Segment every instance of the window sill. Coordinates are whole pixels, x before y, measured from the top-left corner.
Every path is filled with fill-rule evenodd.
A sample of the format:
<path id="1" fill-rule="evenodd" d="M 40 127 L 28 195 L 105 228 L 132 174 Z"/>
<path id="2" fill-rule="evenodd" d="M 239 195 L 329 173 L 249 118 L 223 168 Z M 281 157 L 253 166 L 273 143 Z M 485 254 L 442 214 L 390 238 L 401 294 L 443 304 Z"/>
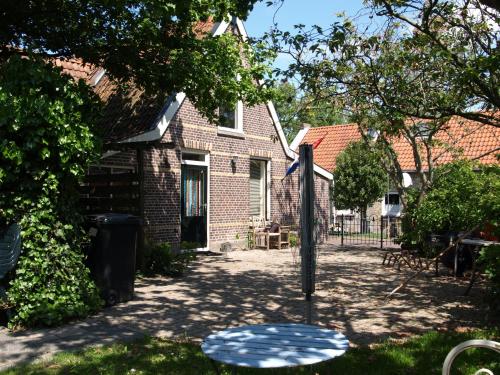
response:
<path id="1" fill-rule="evenodd" d="M 235 130 L 228 128 L 220 127 L 220 125 L 217 129 L 217 135 L 219 135 L 237 138 L 244 139 L 245 139 L 245 134 L 240 130 Z"/>

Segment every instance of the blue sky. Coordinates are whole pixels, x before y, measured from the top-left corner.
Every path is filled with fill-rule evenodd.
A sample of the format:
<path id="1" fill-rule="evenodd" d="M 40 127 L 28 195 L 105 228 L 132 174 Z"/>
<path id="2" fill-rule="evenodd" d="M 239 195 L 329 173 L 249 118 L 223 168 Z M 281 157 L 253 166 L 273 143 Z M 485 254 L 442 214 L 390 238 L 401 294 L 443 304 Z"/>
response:
<path id="1" fill-rule="evenodd" d="M 303 24 L 307 27 L 314 25 L 318 25 L 326 28 L 337 20 L 336 14 L 342 12 L 351 17 L 356 15 L 363 6 L 363 0 L 349 0 L 345 1 L 335 0 L 284 0 L 283 4 L 277 12 L 275 19 L 280 29 L 292 31 L 295 24 Z M 247 19 L 244 23 L 248 34 L 252 37 L 260 37 L 272 27 L 273 23 L 273 16 L 278 8 L 274 6 L 267 7 L 264 1 L 257 3 Z M 278 57 L 274 63 L 275 67 L 285 68 L 290 61 L 287 56 L 282 55 Z"/>
<path id="2" fill-rule="evenodd" d="M 277 13 L 276 20 L 280 29 L 287 30 L 291 30 L 293 25 L 301 23 L 310 26 L 316 24 L 324 27 L 333 23 L 336 19 L 335 15 L 340 12 L 344 12 L 350 16 L 354 16 L 363 6 L 362 0 L 348 0 L 344 1 L 336 0 L 285 0 L 282 6 Z M 265 2 L 260 2 L 255 5 L 254 9 L 250 14 L 245 24 L 248 34 L 253 37 L 259 37 L 272 26 L 273 15 L 277 6 L 266 7 Z"/>

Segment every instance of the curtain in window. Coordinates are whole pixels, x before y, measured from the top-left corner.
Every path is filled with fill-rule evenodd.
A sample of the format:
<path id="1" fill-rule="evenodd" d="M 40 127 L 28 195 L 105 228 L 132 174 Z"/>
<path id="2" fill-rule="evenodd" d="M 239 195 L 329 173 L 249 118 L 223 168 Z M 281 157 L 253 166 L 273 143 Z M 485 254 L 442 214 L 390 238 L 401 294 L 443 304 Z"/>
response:
<path id="1" fill-rule="evenodd" d="M 204 205 L 206 197 L 205 196 L 205 189 L 204 184 L 205 184 L 203 172 L 202 170 L 192 169 L 187 169 L 183 175 L 184 176 L 183 187 L 184 191 L 183 192 L 185 199 L 185 203 L 184 212 L 185 216 L 204 216 Z"/>

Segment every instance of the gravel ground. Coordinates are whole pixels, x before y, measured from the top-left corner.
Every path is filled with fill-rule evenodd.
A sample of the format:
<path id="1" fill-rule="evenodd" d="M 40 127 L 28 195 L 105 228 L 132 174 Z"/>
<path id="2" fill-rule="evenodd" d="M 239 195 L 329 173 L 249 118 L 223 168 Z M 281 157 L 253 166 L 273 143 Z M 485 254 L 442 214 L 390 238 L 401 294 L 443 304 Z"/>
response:
<path id="1" fill-rule="evenodd" d="M 200 255 L 183 278 L 141 278 L 136 281 L 136 295 L 134 300 L 105 309 L 95 316 L 57 328 L 12 333 L 0 328 L 0 371 L 21 362 L 49 356 L 59 351 L 81 349 L 86 346 L 104 344 L 138 338 L 146 334 L 171 338 L 186 337 L 198 342 L 211 332 L 245 324 L 277 322 L 303 322 L 305 313 L 304 297 L 301 292 L 298 253 L 292 250 L 257 250 L 245 251 L 241 250 L 222 255 Z M 444 275 L 437 277 L 422 274 L 389 301 L 384 300 L 388 293 L 410 274 L 404 267 L 400 273 L 394 268 L 381 265 L 383 252 L 359 247 L 340 248 L 332 243 L 319 249 L 316 293 L 313 298 L 314 306 L 313 323 L 338 330 L 345 334 L 354 345 L 375 343 L 387 337 L 400 338 L 434 329 L 464 329 L 483 326 L 484 312 L 481 300 L 485 285 L 478 281 L 467 298 L 463 294 L 469 281 Z"/>

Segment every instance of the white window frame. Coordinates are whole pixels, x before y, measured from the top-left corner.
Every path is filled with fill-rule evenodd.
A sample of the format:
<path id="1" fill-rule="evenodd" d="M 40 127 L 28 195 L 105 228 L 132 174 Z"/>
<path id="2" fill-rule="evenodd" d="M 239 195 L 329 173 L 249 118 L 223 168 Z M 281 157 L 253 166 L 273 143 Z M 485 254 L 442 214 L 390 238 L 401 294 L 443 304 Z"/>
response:
<path id="1" fill-rule="evenodd" d="M 207 243 L 206 247 L 194 249 L 196 251 L 208 251 L 210 248 L 210 214 L 211 206 L 210 202 L 211 190 L 210 181 L 211 177 L 210 164 L 210 152 L 195 149 L 191 149 L 183 148 L 181 151 L 181 159 L 180 157 L 181 164 L 190 165 L 203 166 L 207 167 L 207 217 L 206 231 L 207 235 Z M 187 153 L 188 154 L 197 154 L 204 157 L 204 161 L 186 160 L 183 159 L 182 155 Z M 179 210 L 179 224 L 181 221 L 181 214 Z M 179 195 L 179 204 L 181 199 L 180 194 Z M 182 211 L 182 206 L 180 203 L 180 208 Z M 181 180 L 181 175 L 179 175 L 179 179 Z"/>
<path id="2" fill-rule="evenodd" d="M 234 118 L 234 128 L 227 127 L 219 125 L 218 126 L 218 134 L 228 135 L 237 134 L 242 135 L 244 134 L 243 127 L 243 103 L 242 101 L 238 101 L 234 110 L 235 113 Z"/>

